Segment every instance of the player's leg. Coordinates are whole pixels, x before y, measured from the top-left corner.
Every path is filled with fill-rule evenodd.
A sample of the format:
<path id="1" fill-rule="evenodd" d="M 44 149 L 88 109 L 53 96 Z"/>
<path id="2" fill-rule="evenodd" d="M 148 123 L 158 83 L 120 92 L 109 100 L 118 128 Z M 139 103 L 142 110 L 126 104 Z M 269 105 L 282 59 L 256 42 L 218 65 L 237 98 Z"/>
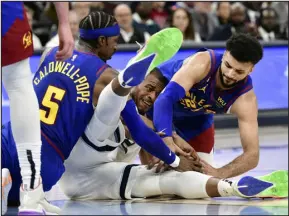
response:
<path id="1" fill-rule="evenodd" d="M 202 198 L 212 197 L 227 196 L 233 196 L 234 192 L 232 187 L 229 182 L 218 179 L 212 177 L 201 173 L 190 171 L 186 172 L 168 171 L 161 174 L 154 173 L 154 172 L 141 167 L 137 167 L 132 169 L 138 169 L 135 182 L 131 190 L 132 197 L 148 197 L 167 194 L 172 195 L 177 195 L 181 197 L 189 199 Z"/>
<path id="2" fill-rule="evenodd" d="M 104 88 L 99 97 L 94 117 L 96 118 L 95 122 L 99 125 L 96 140 L 105 140 L 113 131 L 106 128 L 118 123 L 120 114 L 126 103 L 127 97 L 130 91 L 130 88 L 140 84 L 151 69 L 173 56 L 178 50 L 182 42 L 182 37 L 180 37 L 179 30 L 172 28 L 162 31 L 152 36 L 148 42 L 136 56 L 131 60 L 127 66 L 109 85 Z M 170 41 L 165 40 L 171 37 Z"/>
<path id="3" fill-rule="evenodd" d="M 2 72 L 3 83 L 8 95 L 10 103 L 10 111 L 12 131 L 16 144 L 21 169 L 21 173 L 25 190 L 31 190 L 38 186 L 40 181 L 40 151 L 41 147 L 40 128 L 40 118 L 38 101 L 32 85 L 32 74 L 30 70 L 29 60 L 28 58 L 19 62 L 3 67 Z"/>
<path id="4" fill-rule="evenodd" d="M 16 144 L 19 157 L 22 179 L 23 177 L 23 185 L 26 190 L 31 190 L 38 186 L 40 177 L 40 151 L 41 147 L 40 128 L 40 122 L 39 107 L 36 95 L 33 88 L 32 81 L 32 75 L 29 63 L 29 57 L 33 55 L 33 45 L 32 34 L 26 15 L 23 2 L 7 2 L 2 4 L 2 10 L 1 12 L 3 20 L 8 20 L 4 25 L 2 31 L 2 45 L 1 49 L 2 57 L 2 76 L 3 84 L 7 92 L 10 102 L 10 114 L 13 134 Z"/>
<path id="5" fill-rule="evenodd" d="M 61 177 L 65 170 L 64 167 L 62 158 L 48 142 L 44 137 L 42 137 L 41 160 L 41 179 L 42 183 L 37 187 L 33 190 L 28 193 L 22 189 L 23 187 L 20 188 L 20 204 L 19 211 L 18 215 L 28 215 L 33 214 L 42 215 L 59 214 L 61 210 L 57 207 L 52 205 L 45 199 L 45 195 L 44 191 L 49 191 L 58 181 Z"/>
<path id="6" fill-rule="evenodd" d="M 148 68 L 154 58 L 155 54 L 153 54 L 131 65 L 125 69 L 114 79 L 104 88 L 99 96 L 97 105 L 95 109 L 94 114 L 89 124 L 86 129 L 85 134 L 92 142 L 98 141 L 102 141 L 106 139 L 113 133 L 117 126 L 119 121 L 121 111 L 123 110 L 126 104 L 128 96 L 132 87 L 139 84 L 144 78 Z"/>
<path id="7" fill-rule="evenodd" d="M 23 187 L 20 187 L 22 180 L 20 172 L 19 161 L 15 142 L 13 138 L 10 121 L 2 126 L 1 139 L 2 142 L 1 149 L 2 156 L 1 159 L 2 168 L 4 168 L 2 178 L 10 180 L 8 171 L 9 169 L 12 180 L 12 187 L 9 193 L 9 184 L 2 184 L 2 188 L 6 192 L 2 195 L 4 195 L 4 199 L 2 199 L 2 204 L 3 208 L 7 207 L 7 196 L 8 198 L 8 205 L 18 206 L 21 200 L 21 204 L 19 208 L 19 214 L 23 214 L 25 215 L 29 213 L 42 214 L 44 210 L 47 214 L 48 212 L 55 213 L 59 212 L 59 208 L 53 206 L 47 202 L 44 198 L 44 194 L 43 189 L 46 191 L 50 190 L 53 185 L 59 180 L 64 171 L 63 161 L 53 148 L 46 142 L 42 145 L 41 164 L 41 175 L 43 183 L 33 190 L 28 193 L 25 191 L 23 191 Z"/>
<path id="8" fill-rule="evenodd" d="M 147 197 L 165 194 L 177 195 L 181 197 L 191 199 L 213 197 L 223 197 L 236 196 L 248 198 L 251 197 L 288 197 L 288 171 L 279 171 L 271 173 L 264 177 L 243 177 L 235 182 L 225 179 L 219 179 L 193 171 L 183 172 L 169 171 L 161 174 L 157 174 L 149 170 L 144 169 L 140 166 L 132 169 L 138 169 L 135 181 L 137 183 L 132 186 L 131 193 L 132 197 Z"/>
<path id="9" fill-rule="evenodd" d="M 67 164 L 65 172 L 59 182 L 59 186 L 66 196 L 72 199 L 77 200 L 111 199 L 130 199 L 130 187 L 129 185 L 134 183 L 134 181 L 130 181 L 135 174 L 136 170 L 131 170 L 132 167 L 138 165 L 133 165 L 123 162 L 110 162 L 88 167 L 83 167 L 80 169 L 76 167 L 73 167 Z"/>

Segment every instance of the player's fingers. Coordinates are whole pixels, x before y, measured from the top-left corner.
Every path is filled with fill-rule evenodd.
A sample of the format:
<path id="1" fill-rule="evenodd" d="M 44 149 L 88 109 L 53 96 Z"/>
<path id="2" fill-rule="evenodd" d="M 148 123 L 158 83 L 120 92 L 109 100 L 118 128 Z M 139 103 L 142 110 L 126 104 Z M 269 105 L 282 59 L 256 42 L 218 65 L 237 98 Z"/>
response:
<path id="1" fill-rule="evenodd" d="M 190 156 L 192 156 L 195 160 L 200 161 L 200 158 L 198 154 L 194 148 L 192 148 L 192 153 L 191 151 Z"/>
<path id="2" fill-rule="evenodd" d="M 203 170 L 203 168 L 201 164 L 197 162 L 193 162 L 192 166 L 191 166 L 193 170 L 193 171 L 202 172 Z"/>
<path id="3" fill-rule="evenodd" d="M 65 60 L 71 56 L 72 54 L 73 49 L 71 44 L 69 43 L 71 42 L 63 42 L 62 44 L 64 45 L 61 47 L 59 47 L 59 49 L 56 54 L 56 59 L 59 60 Z"/>
<path id="4" fill-rule="evenodd" d="M 192 155 L 194 151 L 192 147 L 186 147 L 185 146 L 184 151 L 190 155 Z"/>
<path id="5" fill-rule="evenodd" d="M 148 169 L 152 169 L 156 164 L 160 162 L 160 159 L 159 159 L 155 157 L 153 157 L 149 162 L 147 167 Z"/>
<path id="6" fill-rule="evenodd" d="M 164 162 L 162 161 L 160 161 L 157 166 L 155 172 L 158 173 L 161 171 L 163 166 L 164 166 Z"/>
<path id="7" fill-rule="evenodd" d="M 167 164 L 163 164 L 163 166 L 161 168 L 160 173 L 162 173 L 168 170 L 168 165 Z"/>
<path id="8" fill-rule="evenodd" d="M 192 171 L 199 172 L 203 173 L 203 171 L 202 167 L 194 166 L 192 166 Z"/>
<path id="9" fill-rule="evenodd" d="M 67 43 L 66 43 L 60 38 L 58 50 L 56 53 L 56 59 L 58 60 L 62 60 L 62 59 L 65 54 L 66 52 L 67 54 L 68 48 L 69 48 Z"/>
<path id="10" fill-rule="evenodd" d="M 175 153 L 178 155 L 187 156 L 191 155 L 190 154 L 184 151 L 176 145 L 175 146 Z"/>

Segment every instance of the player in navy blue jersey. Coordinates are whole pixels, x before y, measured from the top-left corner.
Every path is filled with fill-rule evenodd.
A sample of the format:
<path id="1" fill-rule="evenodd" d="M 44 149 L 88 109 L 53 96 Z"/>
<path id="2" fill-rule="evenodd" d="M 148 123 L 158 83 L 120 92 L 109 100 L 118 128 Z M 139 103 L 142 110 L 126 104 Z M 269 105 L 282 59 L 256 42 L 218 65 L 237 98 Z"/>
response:
<path id="1" fill-rule="evenodd" d="M 2 72 L 3 84 L 8 95 L 10 104 L 10 112 L 13 135 L 14 135 L 19 158 L 23 183 L 23 188 L 25 192 L 25 196 L 32 196 L 37 200 L 37 194 L 33 194 L 33 190 L 39 185 L 41 161 L 40 162 L 41 137 L 40 130 L 39 107 L 31 80 L 31 74 L 29 62 L 29 58 L 33 53 L 33 46 L 32 33 L 26 15 L 23 2 L 15 2 L 7 1 L 1 3 L 1 13 L 2 27 L 1 32 L 2 36 L 1 41 Z M 58 30 L 60 46 L 56 56 L 57 60 L 64 60 L 71 56 L 74 45 L 73 39 L 69 24 L 68 15 L 69 9 L 68 2 L 55 2 L 54 5 L 57 13 L 58 21 Z M 2 184 L 5 189 L 4 194 L 11 186 L 8 173 L 4 171 L 3 175 L 5 179 L 1 180 L 6 184 Z M 2 199 L 3 206 L 2 211 L 2 215 L 7 211 L 5 200 Z"/>
<path id="2" fill-rule="evenodd" d="M 110 59 L 117 47 L 117 41 L 120 29 L 114 17 L 103 12 L 92 12 L 80 22 L 80 39 L 76 48 L 73 52 L 72 57 L 64 61 L 58 61 L 55 57 L 58 46 L 44 52 L 38 69 L 33 79 L 34 88 L 40 105 L 41 133 L 42 137 L 41 162 L 41 181 L 39 186 L 33 191 L 41 197 L 40 204 L 33 200 L 20 199 L 19 214 L 38 213 L 36 214 L 57 213 L 59 210 L 45 201 L 42 188 L 47 192 L 59 180 L 65 170 L 63 163 L 68 157 L 78 139 L 84 135 L 84 130 L 93 116 L 98 117 L 99 130 L 94 132 L 102 139 L 110 128 L 116 127 L 111 119 L 119 119 L 119 113 L 124 107 L 131 87 L 140 84 L 151 69 L 173 56 L 178 50 L 182 43 L 182 36 L 179 30 L 172 28 L 157 33 L 149 41 L 128 64 L 126 68 L 118 75 L 116 71 L 106 64 L 106 60 Z M 179 166 L 179 159 L 163 142 L 157 135 L 140 121 L 139 126 L 144 128 L 144 132 L 153 135 L 151 140 L 143 139 L 151 136 L 139 137 L 131 115 L 137 115 L 135 106 L 130 102 L 130 111 L 124 118 L 132 134 L 146 150 L 165 161 L 173 166 Z M 8 123 L 4 128 L 2 134 L 3 146 L 2 168 L 7 168 L 11 173 L 13 184 L 12 190 L 9 194 L 9 200 L 19 200 L 19 188 L 21 182 L 19 164 L 10 125 Z M 99 95 L 108 84 L 110 89 L 116 93 L 120 99 L 115 98 L 111 100 L 105 97 L 100 104 L 115 103 L 114 109 L 110 110 L 97 105 L 101 99 Z M 160 43 L 170 36 L 170 43 Z M 144 96 L 138 99 L 150 103 Z M 20 194 L 24 193 L 21 187 Z"/>
<path id="3" fill-rule="evenodd" d="M 226 50 L 224 53 L 218 52 L 208 49 L 201 49 L 195 54 L 185 59 L 168 61 L 162 64 L 155 69 L 163 74 L 169 82 L 164 91 L 160 94 L 148 116 L 152 117 L 155 130 L 164 132 L 163 140 L 168 144 L 174 143 L 173 136 L 173 130 L 194 148 L 202 160 L 202 172 L 216 177 L 225 178 L 237 176 L 257 166 L 259 158 L 259 146 L 257 114 L 258 116 L 257 100 L 253 88 L 252 81 L 250 74 L 253 70 L 255 65 L 262 59 L 263 53 L 263 48 L 256 38 L 243 34 L 238 34 L 233 36 L 226 42 Z M 213 165 L 214 129 L 213 118 L 215 113 L 232 113 L 236 115 L 238 119 L 239 129 L 244 152 L 227 165 L 217 169 Z"/>

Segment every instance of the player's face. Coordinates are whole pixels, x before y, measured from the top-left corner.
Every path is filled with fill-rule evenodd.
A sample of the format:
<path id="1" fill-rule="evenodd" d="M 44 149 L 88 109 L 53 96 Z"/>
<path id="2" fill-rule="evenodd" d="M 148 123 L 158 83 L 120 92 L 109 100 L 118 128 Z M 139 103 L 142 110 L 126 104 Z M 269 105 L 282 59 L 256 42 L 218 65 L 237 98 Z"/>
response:
<path id="1" fill-rule="evenodd" d="M 223 56 L 221 67 L 221 70 L 219 74 L 220 76 L 220 80 L 223 87 L 228 88 L 232 87 L 238 82 L 246 78 L 252 71 L 254 66 L 252 63 L 248 62 L 248 63 L 239 62 L 229 53 L 231 52 L 225 52 Z"/>
<path id="2" fill-rule="evenodd" d="M 138 108 L 139 113 L 142 114 L 146 113 L 152 106 L 158 96 L 164 88 L 165 86 L 155 75 L 151 74 L 147 76 L 147 77 L 142 83 L 134 88 L 132 92 L 132 97 L 134 100 Z"/>
<path id="3" fill-rule="evenodd" d="M 101 45 L 99 53 L 99 55 L 102 59 L 107 60 L 111 59 L 112 55 L 116 52 L 117 49 L 118 39 L 119 36 L 112 36 L 114 37 L 110 37 L 106 38 L 105 42 Z"/>

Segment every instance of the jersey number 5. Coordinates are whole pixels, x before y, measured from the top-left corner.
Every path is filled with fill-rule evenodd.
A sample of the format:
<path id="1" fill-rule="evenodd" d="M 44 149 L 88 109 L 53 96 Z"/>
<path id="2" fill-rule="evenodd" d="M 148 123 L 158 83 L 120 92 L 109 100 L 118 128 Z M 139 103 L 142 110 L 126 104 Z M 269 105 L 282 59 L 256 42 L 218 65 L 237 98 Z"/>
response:
<path id="1" fill-rule="evenodd" d="M 51 85 L 49 86 L 48 86 L 47 90 L 43 98 L 42 103 L 43 106 L 49 108 L 49 111 L 46 111 L 42 109 L 40 109 L 40 117 L 41 121 L 47 124 L 51 125 L 55 123 L 56 118 L 59 108 L 59 104 L 53 101 L 60 101 L 63 99 L 65 92 L 64 90 Z"/>

